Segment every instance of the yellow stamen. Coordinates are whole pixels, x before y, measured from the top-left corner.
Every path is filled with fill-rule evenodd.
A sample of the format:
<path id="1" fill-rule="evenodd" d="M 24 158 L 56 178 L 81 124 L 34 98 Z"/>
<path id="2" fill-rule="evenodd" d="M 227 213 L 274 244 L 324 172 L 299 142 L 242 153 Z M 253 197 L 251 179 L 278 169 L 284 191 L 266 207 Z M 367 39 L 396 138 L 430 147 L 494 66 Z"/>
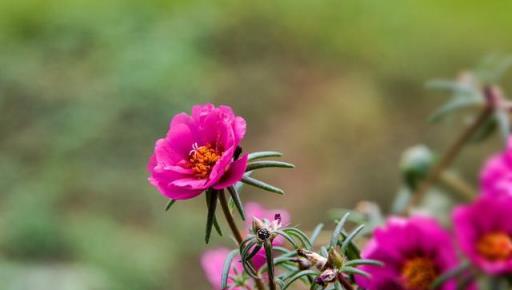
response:
<path id="1" fill-rule="evenodd" d="M 216 162 L 220 159 L 221 154 L 209 144 L 203 146 L 197 147 L 197 145 L 194 145 L 192 150 L 189 155 L 189 160 L 190 166 L 193 171 L 198 178 L 204 178 L 208 176 Z"/>
<path id="2" fill-rule="evenodd" d="M 433 261 L 429 258 L 423 257 L 416 257 L 410 259 L 406 261 L 402 269 L 402 277 L 404 281 L 406 289 L 411 290 L 425 290 L 429 289 L 433 281 L 437 278 L 438 274 L 438 270 L 436 266 Z"/>
<path id="3" fill-rule="evenodd" d="M 494 261 L 501 261 L 506 260 L 512 257 L 512 240 L 511 236 L 505 233 L 501 232 L 493 232 L 485 235 L 478 241 L 477 245 L 477 249 L 479 253 L 488 259 Z"/>

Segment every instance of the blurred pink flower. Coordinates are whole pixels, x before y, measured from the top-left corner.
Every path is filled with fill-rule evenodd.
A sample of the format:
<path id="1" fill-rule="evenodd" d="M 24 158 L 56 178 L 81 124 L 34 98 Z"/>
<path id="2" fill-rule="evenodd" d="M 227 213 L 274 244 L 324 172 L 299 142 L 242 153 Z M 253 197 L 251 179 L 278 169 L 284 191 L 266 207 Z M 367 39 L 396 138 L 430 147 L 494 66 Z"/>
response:
<path id="1" fill-rule="evenodd" d="M 482 169 L 480 176 L 481 190 L 483 194 L 492 194 L 490 195 L 507 194 L 512 195 L 512 137 L 510 137 L 508 141 L 508 147 L 502 152 L 495 154 L 488 159 Z"/>
<path id="2" fill-rule="evenodd" d="M 235 153 L 246 132 L 246 123 L 243 118 L 235 115 L 230 107 L 226 106 L 216 107 L 210 103 L 205 105 L 197 105 L 192 108 L 192 115 L 181 113 L 174 116 L 170 124 L 169 130 L 164 138 L 157 140 L 154 151 L 149 161 L 148 168 L 150 174 L 149 181 L 154 186 L 165 196 L 171 199 L 180 200 L 193 198 L 209 188 L 223 189 L 241 180 L 247 164 L 247 154 L 235 160 Z"/>
<path id="3" fill-rule="evenodd" d="M 385 226 L 376 229 L 372 238 L 368 243 L 362 254 L 363 258 L 379 260 L 384 263 L 384 267 L 374 266 L 362 266 L 361 269 L 371 274 L 373 278 L 366 278 L 362 276 L 356 276 L 357 284 L 368 290 L 428 290 L 435 279 L 444 272 L 453 268 L 458 265 L 456 253 L 449 234 L 432 218 L 416 216 L 408 219 L 402 218 L 389 218 Z M 443 290 L 456 289 L 456 281 L 448 280 L 439 289 Z"/>
<path id="4" fill-rule="evenodd" d="M 226 248 L 217 248 L 219 249 L 209 250 L 204 253 L 201 258 L 201 265 L 206 276 L 213 289 L 217 290 L 221 290 L 221 282 L 224 263 L 229 254 L 230 250 Z M 240 262 L 239 263 L 240 258 L 236 257 L 233 262 L 230 269 L 228 279 L 228 289 L 240 290 L 247 289 L 252 289 L 250 286 L 250 282 L 242 276 L 243 268 Z M 248 287 L 236 286 L 237 282 Z"/>
<path id="5" fill-rule="evenodd" d="M 487 273 L 492 274 L 512 274 L 512 196 L 506 195 L 494 196 L 486 195 L 481 197 L 470 205 L 460 206 L 454 210 L 453 217 L 456 235 L 462 250 L 474 264 Z"/>

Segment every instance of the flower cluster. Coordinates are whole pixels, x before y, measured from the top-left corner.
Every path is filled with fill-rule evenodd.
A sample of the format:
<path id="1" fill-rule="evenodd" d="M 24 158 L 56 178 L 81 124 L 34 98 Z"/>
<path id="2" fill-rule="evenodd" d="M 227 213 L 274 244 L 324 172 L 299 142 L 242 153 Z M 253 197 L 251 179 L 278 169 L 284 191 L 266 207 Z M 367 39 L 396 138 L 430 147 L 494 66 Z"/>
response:
<path id="1" fill-rule="evenodd" d="M 235 250 L 223 247 L 207 250 L 201 257 L 202 268 L 213 289 L 258 290 L 285 290 L 297 283 L 305 284 L 309 289 L 346 290 L 474 290 L 487 281 L 492 289 L 504 289 L 512 284 L 512 139 L 509 135 L 508 113 L 511 107 L 496 87 L 481 87 L 477 82 L 469 84 L 453 83 L 454 99 L 434 115 L 436 120 L 453 110 L 456 103 L 463 107 L 477 105 L 483 110 L 446 154 L 439 159 L 425 146 L 417 146 L 407 151 L 401 163 L 404 184 L 393 206 L 394 215 L 383 220 L 379 206 L 367 201 L 353 211 L 346 212 L 338 219 L 327 243 L 317 246 L 317 240 L 326 233 L 321 223 L 309 235 L 290 224 L 290 214 L 284 209 L 268 210 L 254 202 L 242 203 L 242 186 L 247 185 L 283 195 L 283 190 L 253 177 L 253 172 L 264 168 L 293 168 L 293 164 L 267 159 L 283 155 L 277 151 L 264 151 L 246 154 L 240 145 L 246 133 L 246 121 L 227 106 L 201 105 L 193 106 L 191 114 L 181 113 L 172 118 L 166 137 L 157 140 L 148 164 L 149 182 L 169 200 L 167 210 L 177 201 L 191 199 L 204 193 L 207 207 L 205 242 L 209 242 L 213 228 L 222 237 L 221 227 L 217 217 L 218 203 L 236 242 Z M 477 129 L 488 124 L 501 126 L 508 142 L 504 151 L 493 155 L 485 162 L 480 174 L 480 194 L 474 196 L 470 187 L 448 169 L 456 154 L 472 136 L 481 134 Z M 429 189 L 436 183 L 463 194 L 451 198 L 466 198 L 466 203 L 454 206 L 451 213 L 452 227 L 445 227 L 435 218 L 415 210 L 429 206 L 419 204 L 423 195 L 430 194 Z M 243 223 L 238 223 L 233 216 L 235 209 Z M 358 250 L 362 240 L 366 241 L 363 251 Z M 367 239 L 356 239 L 364 235 Z"/>

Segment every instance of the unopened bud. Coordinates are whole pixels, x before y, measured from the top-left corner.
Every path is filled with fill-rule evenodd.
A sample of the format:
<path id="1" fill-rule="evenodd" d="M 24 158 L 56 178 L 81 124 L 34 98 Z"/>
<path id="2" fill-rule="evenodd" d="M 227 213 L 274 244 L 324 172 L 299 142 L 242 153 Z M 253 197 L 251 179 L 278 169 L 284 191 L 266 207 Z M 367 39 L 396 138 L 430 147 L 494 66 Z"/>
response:
<path id="1" fill-rule="evenodd" d="M 297 252 L 298 256 L 302 257 L 306 259 L 314 266 L 318 269 L 323 271 L 323 269 L 327 263 L 327 258 L 324 257 L 314 252 L 308 250 L 302 249 L 298 249 Z"/>
<path id="2" fill-rule="evenodd" d="M 262 242 L 263 242 L 267 240 L 271 237 L 271 234 L 269 230 L 265 228 L 260 228 L 256 233 L 257 238 Z"/>
<path id="3" fill-rule="evenodd" d="M 334 248 L 330 250 L 328 254 L 328 265 L 336 269 L 340 269 L 343 265 L 343 258 Z"/>
<path id="4" fill-rule="evenodd" d="M 331 283 L 335 281 L 337 277 L 337 272 L 332 269 L 325 269 L 315 280 L 315 281 L 317 284 L 324 285 Z"/>
<path id="5" fill-rule="evenodd" d="M 305 258 L 301 257 L 300 257 L 292 260 L 292 261 L 297 263 L 298 265 L 299 270 L 306 270 L 310 269 L 312 265 L 310 261 Z"/>
<path id="6" fill-rule="evenodd" d="M 434 160 L 434 156 L 428 147 L 422 145 L 418 145 L 408 149 L 403 153 L 401 163 L 400 161 L 400 166 L 403 178 L 406 183 L 412 190 L 416 190 L 419 184 L 426 176 L 432 165 Z"/>
<path id="7" fill-rule="evenodd" d="M 265 228 L 265 223 L 261 220 L 256 217 L 253 217 L 252 225 L 252 229 L 255 234 L 257 234 L 257 233 L 260 229 Z"/>

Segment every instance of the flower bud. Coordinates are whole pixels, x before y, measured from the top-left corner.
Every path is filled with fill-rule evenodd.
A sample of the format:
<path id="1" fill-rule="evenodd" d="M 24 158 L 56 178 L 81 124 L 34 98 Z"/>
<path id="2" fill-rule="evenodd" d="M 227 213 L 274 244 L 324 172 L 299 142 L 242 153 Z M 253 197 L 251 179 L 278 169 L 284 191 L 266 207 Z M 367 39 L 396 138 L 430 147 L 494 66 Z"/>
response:
<path id="1" fill-rule="evenodd" d="M 256 233 L 256 235 L 259 241 L 262 242 L 263 242 L 271 238 L 271 232 L 266 228 L 260 228 Z"/>
<path id="2" fill-rule="evenodd" d="M 253 233 L 257 234 L 259 230 L 265 228 L 266 226 L 264 222 L 256 217 L 253 217 L 252 225 L 252 229 Z"/>
<path id="3" fill-rule="evenodd" d="M 298 264 L 299 271 L 300 270 L 306 270 L 310 269 L 312 265 L 310 261 L 305 258 L 301 257 L 291 260 L 294 262 Z"/>
<path id="4" fill-rule="evenodd" d="M 334 248 L 330 250 L 328 254 L 328 259 L 327 264 L 332 267 L 336 269 L 340 269 L 343 265 L 344 258 L 343 260 L 343 258 Z"/>
<path id="5" fill-rule="evenodd" d="M 433 154 L 429 148 L 423 145 L 418 145 L 408 149 L 403 153 L 400 165 L 401 170 L 403 178 L 406 183 L 412 190 L 416 190 L 419 183 L 425 178 L 433 163 L 434 158 Z"/>
<path id="6" fill-rule="evenodd" d="M 324 285 L 331 283 L 335 281 L 337 277 L 337 272 L 332 269 L 325 269 L 315 280 L 315 281 L 317 284 Z"/>
<path id="7" fill-rule="evenodd" d="M 314 266 L 318 269 L 321 270 L 324 268 L 327 263 L 327 258 L 324 257 L 314 252 L 308 250 L 302 249 L 298 249 L 297 252 L 298 256 L 302 257 L 306 259 Z"/>

